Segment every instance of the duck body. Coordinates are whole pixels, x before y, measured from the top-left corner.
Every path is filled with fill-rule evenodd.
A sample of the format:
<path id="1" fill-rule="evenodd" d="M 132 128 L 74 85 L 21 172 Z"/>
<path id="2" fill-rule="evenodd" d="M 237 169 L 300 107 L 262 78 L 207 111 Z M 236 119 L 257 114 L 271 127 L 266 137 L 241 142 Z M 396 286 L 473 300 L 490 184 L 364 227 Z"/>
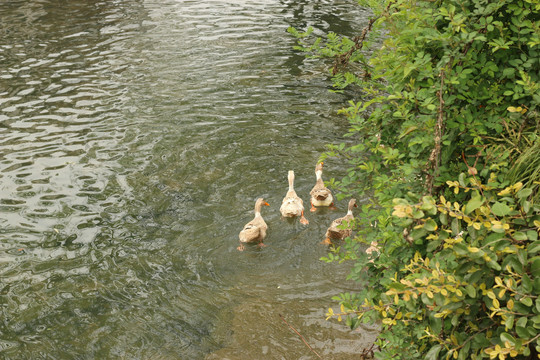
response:
<path id="1" fill-rule="evenodd" d="M 255 207 L 255 215 L 254 219 L 247 223 L 244 227 L 239 234 L 239 239 L 241 243 L 258 243 L 262 245 L 263 240 L 265 239 L 268 227 L 263 218 L 261 214 L 261 209 L 263 205 L 269 206 L 268 202 L 265 202 L 263 198 L 259 198 L 256 202 Z M 240 245 L 237 249 L 241 251 L 244 250 L 244 246 Z"/>
<path id="2" fill-rule="evenodd" d="M 354 218 L 352 210 L 355 207 L 357 207 L 355 199 L 351 199 L 349 202 L 347 214 L 343 217 L 334 220 L 331 224 L 326 233 L 326 238 L 323 243 L 330 244 L 332 240 L 342 240 L 352 235 L 352 230 L 348 225 Z M 348 227 L 344 228 L 343 229 L 343 225 Z"/>
<path id="3" fill-rule="evenodd" d="M 315 206 L 333 206 L 333 197 L 331 191 L 324 185 L 324 181 L 322 179 L 323 166 L 323 162 L 319 162 L 315 168 L 316 180 L 316 184 L 312 189 L 310 193 L 310 199 L 312 207 L 311 206 L 311 211 L 316 211 Z"/>
<path id="4" fill-rule="evenodd" d="M 283 200 L 280 208 L 280 212 L 283 217 L 300 217 L 300 222 L 306 225 L 310 222 L 304 217 L 304 211 L 303 200 L 299 197 L 297 195 L 294 189 L 294 171 L 290 170 L 288 173 L 289 189 L 286 195 Z"/>
<path id="5" fill-rule="evenodd" d="M 311 197 L 311 203 L 315 206 L 330 206 L 333 202 L 333 197 L 329 189 L 325 187 L 323 181 L 321 180 L 316 182 L 316 184 L 310 193 Z"/>

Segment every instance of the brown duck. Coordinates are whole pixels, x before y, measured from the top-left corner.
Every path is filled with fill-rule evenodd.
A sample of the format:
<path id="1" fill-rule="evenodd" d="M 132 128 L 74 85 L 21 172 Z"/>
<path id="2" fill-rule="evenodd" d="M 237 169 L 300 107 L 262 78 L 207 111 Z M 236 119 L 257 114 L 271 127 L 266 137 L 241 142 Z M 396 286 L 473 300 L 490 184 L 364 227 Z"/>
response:
<path id="1" fill-rule="evenodd" d="M 244 243 L 259 243 L 259 246 L 264 246 L 263 243 L 264 238 L 266 237 L 267 225 L 261 215 L 261 209 L 263 205 L 268 206 L 270 205 L 266 202 L 265 202 L 263 198 L 257 198 L 255 205 L 255 210 L 254 208 L 255 215 L 254 219 L 247 223 L 239 234 L 239 238 L 241 245 L 237 248 L 240 252 L 244 250 Z"/>
<path id="2" fill-rule="evenodd" d="M 321 162 L 316 165 L 315 171 L 316 177 L 316 183 L 310 193 L 311 199 L 311 210 L 312 212 L 316 211 L 315 206 L 333 206 L 333 197 L 331 192 L 324 184 L 322 178 L 323 166 L 323 162 Z"/>
<path id="3" fill-rule="evenodd" d="M 289 190 L 283 200 L 280 209 L 280 211 L 283 217 L 300 217 L 300 223 L 306 225 L 310 223 L 304 216 L 304 211 L 303 200 L 299 197 L 297 195 L 294 189 L 294 171 L 290 170 L 288 173 Z"/>
<path id="4" fill-rule="evenodd" d="M 350 199 L 348 206 L 348 210 L 347 214 L 343 217 L 334 220 L 331 224 L 326 233 L 326 238 L 322 243 L 330 245 L 332 240 L 342 240 L 349 236 L 353 233 L 349 223 L 355 218 L 352 211 L 354 207 L 357 207 L 355 199 Z"/>

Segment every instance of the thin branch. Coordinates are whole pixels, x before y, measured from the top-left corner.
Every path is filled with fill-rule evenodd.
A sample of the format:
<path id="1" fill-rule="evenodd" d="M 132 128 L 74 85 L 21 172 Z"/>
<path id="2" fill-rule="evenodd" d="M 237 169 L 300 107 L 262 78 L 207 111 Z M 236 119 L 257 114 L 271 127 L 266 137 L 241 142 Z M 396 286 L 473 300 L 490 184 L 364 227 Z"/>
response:
<path id="1" fill-rule="evenodd" d="M 540 337 L 540 334 L 538 334 L 538 335 L 528 341 L 524 343 L 523 344 L 523 345 L 527 345 L 532 342 L 536 340 Z"/>
<path id="2" fill-rule="evenodd" d="M 429 168 L 431 168 L 431 172 L 429 172 L 426 181 L 426 186 L 428 193 L 432 194 L 433 186 L 433 182 L 440 165 L 441 144 L 442 140 L 444 121 L 444 107 L 445 103 L 443 97 L 445 73 L 443 68 L 440 72 L 439 76 L 441 80 L 440 81 L 440 88 L 438 92 L 439 102 L 439 106 L 434 140 L 435 144 L 429 158 Z"/>
<path id="3" fill-rule="evenodd" d="M 369 20 L 368 25 L 362 30 L 362 34 L 360 36 L 356 36 L 352 39 L 355 45 L 345 53 L 338 56 L 336 56 L 331 74 L 336 75 L 339 71 L 340 65 L 344 65 L 348 64 L 349 60 L 353 53 L 362 48 L 367 34 L 372 28 L 373 24 L 378 18 L 373 18 Z"/>
<path id="4" fill-rule="evenodd" d="M 516 144 L 519 145 L 521 138 L 523 132 L 527 124 L 528 116 L 526 116 L 523 121 L 523 122 L 520 127 L 518 134 L 517 141 L 516 139 Z"/>
<path id="5" fill-rule="evenodd" d="M 279 316 L 282 320 L 286 324 L 297 334 L 310 350 L 320 359 L 322 359 L 322 357 L 310 346 L 302 335 L 292 326 L 287 322 L 281 314 L 279 314 Z"/>
<path id="6" fill-rule="evenodd" d="M 495 324 L 491 324 L 486 327 L 474 333 L 468 338 L 459 346 L 455 348 L 451 349 L 451 350 L 456 351 L 464 347 L 465 345 L 479 334 L 485 331 L 493 326 Z"/>
<path id="7" fill-rule="evenodd" d="M 374 352 L 376 344 L 374 343 L 373 342 L 368 350 L 368 348 L 364 348 L 360 356 L 361 356 L 361 359 L 373 359 L 374 357 Z"/>
<path id="8" fill-rule="evenodd" d="M 361 35 L 353 37 L 354 46 L 345 53 L 340 55 L 336 56 L 332 70 L 332 74 L 335 75 L 339 72 L 339 67 L 347 65 L 353 53 L 361 49 L 362 48 L 366 37 L 369 31 L 371 31 L 373 25 L 377 20 L 383 16 L 387 15 L 390 8 L 394 3 L 392 0 L 383 11 L 382 15 L 370 19 L 367 26 L 363 28 Z"/>

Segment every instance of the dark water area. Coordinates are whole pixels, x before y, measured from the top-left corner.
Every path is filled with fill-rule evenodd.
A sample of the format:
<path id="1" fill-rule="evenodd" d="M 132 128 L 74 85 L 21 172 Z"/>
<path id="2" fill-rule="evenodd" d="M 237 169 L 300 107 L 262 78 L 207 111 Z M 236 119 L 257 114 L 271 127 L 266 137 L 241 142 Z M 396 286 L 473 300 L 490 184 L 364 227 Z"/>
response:
<path id="1" fill-rule="evenodd" d="M 345 119 L 336 114 L 347 98 L 329 92 L 324 62 L 306 59 L 292 50 L 295 40 L 286 32 L 287 26 L 355 34 L 367 23 L 368 13 L 351 1 L 158 1 L 8 0 L 0 2 L 0 358 L 17 359 L 316 359 L 299 337 L 279 318 L 280 314 L 299 331 L 317 352 L 330 359 L 351 359 L 374 338 L 374 330 L 366 326 L 352 333 L 344 325 L 323 319 L 327 308 L 335 304 L 331 297 L 361 285 L 344 281 L 350 265 L 328 265 L 318 260 L 329 251 L 320 243 L 331 220 L 346 213 L 346 200 L 337 204 L 339 209 L 308 214 L 309 226 L 280 219 L 279 207 L 287 189 L 287 170 L 296 170 L 296 190 L 306 203 L 315 179 L 314 166 L 325 145 L 339 140 L 348 127 Z M 270 229 L 265 248 L 237 252 L 239 230 L 252 218 L 255 198 L 263 197 L 272 205 L 262 211 Z M 323 178 L 339 177 L 345 170 L 345 164 L 328 159 Z"/>

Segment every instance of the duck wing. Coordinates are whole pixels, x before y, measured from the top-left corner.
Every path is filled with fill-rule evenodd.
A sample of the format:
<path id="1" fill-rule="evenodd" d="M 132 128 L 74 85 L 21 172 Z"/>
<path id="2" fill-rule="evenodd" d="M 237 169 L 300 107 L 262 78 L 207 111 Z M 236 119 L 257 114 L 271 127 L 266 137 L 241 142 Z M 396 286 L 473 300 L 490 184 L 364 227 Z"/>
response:
<path id="1" fill-rule="evenodd" d="M 255 225 L 251 224 L 247 224 L 240 233 L 239 236 L 239 240 L 242 242 L 251 242 L 256 241 L 259 239 L 260 235 L 260 228 Z"/>
<path id="2" fill-rule="evenodd" d="M 253 220 L 244 226 L 243 230 L 239 233 L 239 238 L 241 242 L 257 242 L 255 241 L 261 242 L 265 238 L 266 234 L 267 226 L 263 219 L 259 217 Z"/>
<path id="3" fill-rule="evenodd" d="M 327 238 L 336 239 L 343 239 L 352 234 L 352 230 L 348 228 L 339 228 L 343 225 L 348 225 L 346 224 L 354 218 L 346 216 L 341 218 L 335 219 L 331 224 L 327 231 L 326 236 Z"/>

